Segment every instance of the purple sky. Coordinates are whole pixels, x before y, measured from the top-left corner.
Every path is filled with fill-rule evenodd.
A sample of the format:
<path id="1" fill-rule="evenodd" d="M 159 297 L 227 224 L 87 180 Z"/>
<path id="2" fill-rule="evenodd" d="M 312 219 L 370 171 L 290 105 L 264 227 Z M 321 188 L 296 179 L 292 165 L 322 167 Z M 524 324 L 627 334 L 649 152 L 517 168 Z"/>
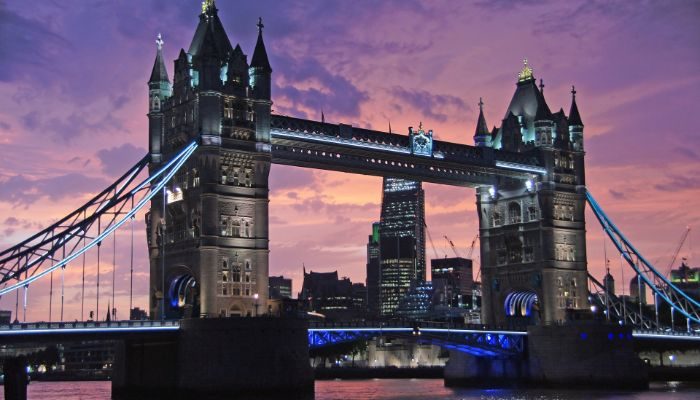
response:
<path id="1" fill-rule="evenodd" d="M 393 130 L 400 133 L 422 121 L 439 139 L 471 144 L 480 97 L 484 98 L 488 126 L 499 125 L 512 95 L 523 58 L 527 56 L 537 78 L 544 78 L 546 98 L 552 110 L 569 109 L 571 84 L 576 84 L 578 105 L 584 122 L 588 186 L 606 210 L 649 259 L 665 268 L 686 224 L 700 229 L 700 135 L 696 110 L 700 100 L 700 2 L 696 1 L 433 1 L 272 1 L 238 2 L 218 0 L 217 5 L 230 39 L 252 56 L 258 16 L 264 17 L 266 43 L 273 70 L 273 108 L 277 113 L 318 119 L 323 108 L 326 120 L 385 130 L 390 119 Z M 197 1 L 20 1 L 0 2 L 0 248 L 6 248 L 77 207 L 86 197 L 102 188 L 143 155 L 147 146 L 147 81 L 155 55 L 155 34 L 163 33 L 169 75 L 178 50 L 189 46 L 201 7 Z M 296 292 L 301 284 L 301 265 L 319 272 L 336 270 L 356 281 L 365 281 L 365 246 L 371 223 L 380 217 L 381 178 L 274 166 L 271 175 L 271 273 L 293 277 Z M 464 255 L 478 229 L 473 190 L 427 184 L 427 221 L 440 257 L 452 254 L 442 237 L 448 235 Z M 588 216 L 589 267 L 597 276 L 603 272 L 602 233 L 592 215 Z M 48 319 L 46 282 L 33 285 L 28 319 Z M 140 240 L 136 305 L 146 306 L 147 264 L 142 228 Z M 79 317 L 79 271 L 68 271 L 67 319 Z M 117 282 L 118 308 L 126 318 L 128 277 L 125 273 Z M 117 269 L 124 268 L 128 252 L 118 243 Z M 14 309 L 14 295 L 0 300 L 0 309 Z M 685 246 L 680 255 L 692 257 L 692 244 Z M 613 256 L 613 273 L 619 279 L 619 263 Z M 103 276 L 111 276 L 108 262 Z"/>

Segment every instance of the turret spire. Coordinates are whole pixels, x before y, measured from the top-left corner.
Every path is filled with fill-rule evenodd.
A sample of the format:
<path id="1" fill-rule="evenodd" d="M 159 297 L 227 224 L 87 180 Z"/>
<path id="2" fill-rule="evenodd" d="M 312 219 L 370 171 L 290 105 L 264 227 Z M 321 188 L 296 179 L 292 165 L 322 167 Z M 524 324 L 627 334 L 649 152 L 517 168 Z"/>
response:
<path id="1" fill-rule="evenodd" d="M 149 81 L 149 83 L 169 82 L 167 70 L 163 61 L 162 52 L 162 47 L 164 43 L 162 39 L 162 35 L 159 33 L 156 40 L 157 48 L 157 54 Z"/>
<path id="2" fill-rule="evenodd" d="M 257 24 L 258 30 L 258 36 L 256 44 L 253 55 L 251 61 L 250 67 L 262 70 L 264 72 L 272 72 L 263 39 L 263 35 L 262 35 L 264 26 L 262 22 L 261 16 Z"/>
<path id="3" fill-rule="evenodd" d="M 575 90 L 575 86 L 573 86 L 571 91 L 572 95 L 572 102 L 568 120 L 569 125 L 574 125 L 583 126 L 583 125 L 578 109 L 576 102 L 576 95 L 577 91 Z"/>
<path id="4" fill-rule="evenodd" d="M 482 147 L 491 147 L 491 134 L 487 126 L 483 112 L 483 107 L 484 103 L 481 97 L 478 104 L 479 108 L 479 114 L 476 127 L 474 136 L 474 140 L 476 145 Z"/>
<path id="5" fill-rule="evenodd" d="M 480 110 L 476 127 L 475 133 L 475 137 L 489 135 L 489 131 L 485 119 L 483 112 L 483 107 L 484 103 L 481 97 L 478 104 Z"/>

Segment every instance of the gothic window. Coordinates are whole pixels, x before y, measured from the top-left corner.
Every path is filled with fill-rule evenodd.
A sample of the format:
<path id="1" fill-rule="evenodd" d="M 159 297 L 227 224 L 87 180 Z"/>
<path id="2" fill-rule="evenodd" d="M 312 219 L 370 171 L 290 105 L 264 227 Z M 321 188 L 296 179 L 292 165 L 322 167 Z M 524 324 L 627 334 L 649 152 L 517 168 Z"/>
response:
<path id="1" fill-rule="evenodd" d="M 246 168 L 245 171 L 245 186 L 250 187 L 252 186 L 252 170 L 248 168 Z"/>
<path id="2" fill-rule="evenodd" d="M 233 170 L 233 174 L 232 183 L 234 186 L 238 186 L 239 184 L 239 169 L 238 167 L 234 167 Z"/>
<path id="3" fill-rule="evenodd" d="M 233 219 L 232 226 L 232 231 L 230 236 L 237 237 L 241 237 L 241 223 L 240 219 L 236 218 L 237 219 Z"/>
<path id="4" fill-rule="evenodd" d="M 499 226 L 502 224 L 502 218 L 501 214 L 497 211 L 494 211 L 493 216 L 493 225 L 494 227 Z"/>
<path id="5" fill-rule="evenodd" d="M 235 296 L 240 296 L 241 292 L 240 293 L 240 288 L 233 288 L 232 294 Z"/>
<path id="6" fill-rule="evenodd" d="M 245 275 L 245 283 L 250 283 L 251 279 L 250 272 L 246 272 Z"/>
<path id="7" fill-rule="evenodd" d="M 246 220 L 244 223 L 243 232 L 242 236 L 245 237 L 252 237 L 252 224 L 250 221 Z"/>
<path id="8" fill-rule="evenodd" d="M 251 288 L 247 287 L 245 289 L 245 296 L 250 296 L 250 289 Z"/>
<path id="9" fill-rule="evenodd" d="M 538 208 L 534 205 L 530 205 L 528 208 L 528 221 L 535 221 L 539 219 L 538 210 Z"/>
<path id="10" fill-rule="evenodd" d="M 228 282 L 228 272 L 226 271 L 225 270 L 222 274 L 222 282 Z"/>
<path id="11" fill-rule="evenodd" d="M 509 223 L 512 224 L 520 223 L 522 219 L 521 214 L 521 209 L 520 205 L 516 202 L 511 202 L 509 205 L 508 211 L 509 215 Z"/>
<path id="12" fill-rule="evenodd" d="M 232 274 L 232 281 L 237 283 L 241 281 L 241 275 L 239 270 L 235 268 Z"/>
<path id="13" fill-rule="evenodd" d="M 221 184 L 226 184 L 229 178 L 229 171 L 230 167 L 228 165 L 222 164 L 221 167 Z"/>
<path id="14" fill-rule="evenodd" d="M 232 104 L 230 99 L 226 99 L 224 105 L 224 118 L 227 119 L 233 119 L 233 111 Z"/>
<path id="15" fill-rule="evenodd" d="M 228 259 L 226 258 L 225 257 L 222 261 L 222 270 L 227 271 L 228 269 Z"/>
<path id="16" fill-rule="evenodd" d="M 193 187 L 198 187 L 200 182 L 199 173 L 197 169 L 193 169 L 192 173 L 193 177 Z"/>
<path id="17" fill-rule="evenodd" d="M 565 292 L 564 289 L 563 280 L 560 276 L 557 279 L 557 293 L 558 307 L 561 309 L 565 308 L 566 306 Z"/>
<path id="18" fill-rule="evenodd" d="M 250 260 L 246 260 L 245 263 L 245 268 L 246 270 L 250 270 L 252 269 L 251 265 L 251 261 Z"/>

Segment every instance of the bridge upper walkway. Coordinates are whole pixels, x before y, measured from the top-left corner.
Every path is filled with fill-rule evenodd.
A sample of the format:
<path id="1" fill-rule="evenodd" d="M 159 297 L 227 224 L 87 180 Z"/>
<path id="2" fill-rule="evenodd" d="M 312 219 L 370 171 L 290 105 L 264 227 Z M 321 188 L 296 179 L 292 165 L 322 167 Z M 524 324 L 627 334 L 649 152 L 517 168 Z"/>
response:
<path id="1" fill-rule="evenodd" d="M 534 154 L 525 154 L 436 140 L 432 140 L 432 146 L 424 152 L 414 152 L 408 135 L 391 133 L 359 128 L 342 124 L 335 124 L 277 115 L 272 115 L 270 131 L 273 163 L 380 176 L 390 176 L 443 184 L 474 187 L 493 184 L 494 176 L 503 176 L 523 180 L 530 179 L 533 174 L 545 174 L 546 170 Z"/>

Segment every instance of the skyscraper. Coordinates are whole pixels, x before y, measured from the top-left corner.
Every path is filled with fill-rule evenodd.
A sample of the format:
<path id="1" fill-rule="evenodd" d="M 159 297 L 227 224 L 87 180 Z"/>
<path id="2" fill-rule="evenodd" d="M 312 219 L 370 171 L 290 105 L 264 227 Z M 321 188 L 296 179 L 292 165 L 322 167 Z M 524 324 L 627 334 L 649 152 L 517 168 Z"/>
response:
<path id="1" fill-rule="evenodd" d="M 372 234 L 369 235 L 367 247 L 367 261 L 366 268 L 367 276 L 366 280 L 367 294 L 367 306 L 369 314 L 374 317 L 379 315 L 379 292 L 380 270 L 380 249 L 379 245 L 380 233 L 379 235 L 380 225 L 379 221 L 372 224 Z"/>
<path id="2" fill-rule="evenodd" d="M 411 282 L 424 281 L 426 276 L 424 219 L 424 194 L 421 183 L 397 178 L 385 177 L 383 181 L 383 193 L 379 233 L 379 251 L 380 255 L 379 268 L 379 312 L 381 316 L 391 316 L 398 306 L 401 299 L 410 288 Z"/>

